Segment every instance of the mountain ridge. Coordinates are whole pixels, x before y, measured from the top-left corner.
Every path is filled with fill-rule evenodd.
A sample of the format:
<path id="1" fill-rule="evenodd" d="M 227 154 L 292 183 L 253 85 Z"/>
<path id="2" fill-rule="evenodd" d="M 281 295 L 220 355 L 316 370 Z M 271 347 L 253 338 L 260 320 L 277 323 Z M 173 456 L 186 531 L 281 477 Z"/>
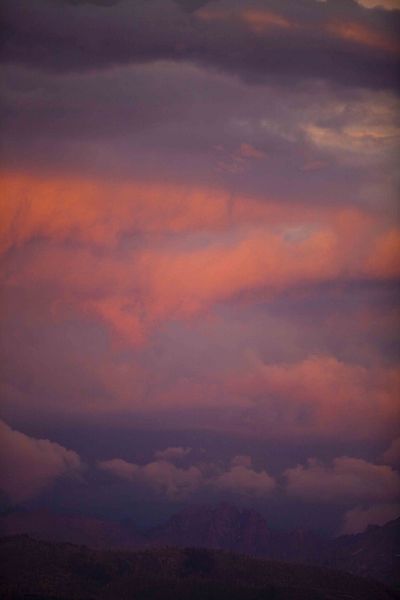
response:
<path id="1" fill-rule="evenodd" d="M 43 512 L 16 512 L 0 516 L 0 536 L 27 534 L 34 539 L 51 542 L 68 542 L 99 550 L 134 550 L 169 546 L 179 548 L 190 547 L 229 551 L 250 556 L 336 568 L 360 576 L 369 576 L 392 585 L 400 584 L 398 574 L 400 570 L 400 518 L 381 526 L 372 526 L 360 534 L 340 536 L 330 539 L 305 530 L 281 531 L 270 528 L 264 518 L 256 511 L 224 503 L 213 506 L 190 506 L 174 515 L 164 523 L 145 532 L 139 532 L 131 521 L 117 522 L 90 517 L 59 515 Z"/>

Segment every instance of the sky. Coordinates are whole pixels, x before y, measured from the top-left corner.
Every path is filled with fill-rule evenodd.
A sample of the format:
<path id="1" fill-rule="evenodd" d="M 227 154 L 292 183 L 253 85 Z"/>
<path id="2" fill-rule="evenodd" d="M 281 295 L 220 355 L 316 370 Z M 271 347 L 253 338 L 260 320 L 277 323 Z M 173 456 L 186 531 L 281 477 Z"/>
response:
<path id="1" fill-rule="evenodd" d="M 260 510 L 272 527 L 316 529 L 334 534 L 360 532 L 369 524 L 382 524 L 400 515 L 399 323 L 398 290 L 400 247 L 398 200 L 400 0 L 3 0 L 0 17 L 3 32 L 0 56 L 1 156 L 0 245 L 1 310 L 0 509 L 35 509 L 133 519 L 142 527 L 156 524 L 187 505 L 226 501 Z"/>

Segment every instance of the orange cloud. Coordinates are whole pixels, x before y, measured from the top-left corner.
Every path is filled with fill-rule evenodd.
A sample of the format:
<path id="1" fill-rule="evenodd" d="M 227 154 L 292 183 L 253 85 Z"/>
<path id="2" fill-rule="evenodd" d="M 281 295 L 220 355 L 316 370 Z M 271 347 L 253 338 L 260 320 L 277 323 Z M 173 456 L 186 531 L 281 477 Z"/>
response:
<path id="1" fill-rule="evenodd" d="M 259 150 L 250 144 L 246 143 L 242 143 L 239 149 L 239 155 L 242 157 L 252 159 L 262 160 L 266 158 L 267 154 L 264 152 Z"/>
<path id="2" fill-rule="evenodd" d="M 133 343 L 143 343 L 149 329 L 168 318 L 188 318 L 203 312 L 216 303 L 226 301 L 241 294 L 255 293 L 271 295 L 298 285 L 309 285 L 347 275 L 348 261 L 337 237 L 331 232 L 317 232 L 308 239 L 299 242 L 285 241 L 282 236 L 251 231 L 245 239 L 223 246 L 213 244 L 204 248 L 188 250 L 162 245 L 157 249 L 128 251 L 123 257 L 115 254 L 104 256 L 79 248 L 44 248 L 31 253 L 18 272 L 8 276 L 7 285 L 18 286 L 46 282 L 58 290 L 59 301 L 77 305 L 84 311 L 96 315 L 112 327 L 116 334 Z"/>
<path id="3" fill-rule="evenodd" d="M 385 279 L 398 278 L 400 275 L 400 231 L 397 229 L 393 229 L 377 237 L 374 241 L 373 247 L 369 255 L 366 260 L 366 271 L 378 279 Z"/>
<path id="4" fill-rule="evenodd" d="M 59 177 L 48 178 L 2 172 L 0 176 L 0 183 L 3 193 L 0 202 L 0 251 L 22 246 L 33 239 L 47 239 L 60 242 L 72 240 L 84 243 L 109 247 L 115 246 L 122 237 L 138 233 L 150 235 L 193 233 L 200 231 L 217 231 L 261 222 L 270 227 L 290 225 L 290 223 L 319 225 L 330 222 L 343 213 L 343 209 L 326 207 L 323 202 L 309 206 L 303 204 L 289 205 L 278 199 L 268 197 L 256 198 L 233 195 L 221 189 L 134 181 L 121 182 Z M 366 220 L 367 214 L 354 209 L 345 213 L 345 219 L 351 217 L 353 222 Z M 262 158 L 263 154 L 247 144 L 243 144 L 240 151 L 247 156 Z"/>
<path id="5" fill-rule="evenodd" d="M 26 252 L 18 270 L 2 276 L 7 286 L 29 286 L 42 282 L 50 285 L 59 297 L 54 308 L 69 304 L 98 318 L 108 326 L 115 336 L 133 344 L 143 344 L 149 332 L 166 320 L 189 318 L 204 312 L 217 303 L 257 295 L 269 296 L 297 286 L 311 286 L 316 283 L 355 277 L 386 278 L 393 276 L 398 255 L 399 235 L 391 231 L 382 234 L 383 225 L 371 215 L 360 210 L 301 205 L 295 206 L 266 199 L 231 197 L 219 190 L 186 188 L 172 185 L 48 179 L 3 174 L 3 185 L 1 246 L 4 250 L 16 248 L 23 252 L 24 245 L 34 239 L 42 241 Z M 198 231 L 207 234 L 199 238 Z"/>
<path id="6" fill-rule="evenodd" d="M 0 184 L 2 188 L 0 237 L 1 243 L 0 250 L 4 251 L 13 246 L 20 246 L 33 238 L 44 237 L 59 240 L 76 239 L 85 242 L 112 246 L 121 236 L 137 232 L 152 233 L 175 233 L 221 227 L 229 221 L 232 205 L 229 194 L 222 191 L 164 184 L 154 184 L 135 182 L 121 183 L 73 178 L 41 178 L 28 175 L 4 173 L 0 175 Z"/>
<path id="7" fill-rule="evenodd" d="M 230 10 L 208 7 L 204 7 L 195 12 L 196 17 L 205 21 L 225 21 L 235 19 L 240 21 L 246 25 L 252 32 L 261 33 L 272 28 L 290 28 L 296 25 L 281 15 L 270 11 L 254 9 L 234 10 Z"/>
<path id="8" fill-rule="evenodd" d="M 241 19 L 255 32 L 260 33 L 271 28 L 283 28 L 285 29 L 294 27 L 294 24 L 279 14 L 264 10 L 248 9 L 241 12 Z"/>
<path id="9" fill-rule="evenodd" d="M 372 47 L 386 52 L 398 54 L 400 51 L 400 46 L 398 42 L 382 34 L 359 23 L 353 22 L 332 22 L 326 26 L 326 31 L 336 37 L 358 44 Z"/>
<path id="10" fill-rule="evenodd" d="M 399 0 L 356 0 L 360 5 L 366 8 L 371 9 L 377 8 L 382 8 L 386 10 L 400 10 L 400 4 Z"/>
<path id="11" fill-rule="evenodd" d="M 31 240 L 41 238 L 59 241 L 75 240 L 84 243 L 112 247 L 124 236 L 140 232 L 145 234 L 192 233 L 199 231 L 213 231 L 243 224 L 263 221 L 267 223 L 292 222 L 304 218 L 304 206 L 288 207 L 276 200 L 268 198 L 257 199 L 235 196 L 220 189 L 195 187 L 191 186 L 142 182 L 114 182 L 97 180 L 55 177 L 51 178 L 37 177 L 25 174 L 2 172 L 0 176 L 2 195 L 0 202 L 0 253 L 14 247 L 20 247 Z M 313 210 L 313 218 L 319 220 L 322 213 L 330 213 L 325 209 L 318 208 Z"/>
<path id="12" fill-rule="evenodd" d="M 308 283 L 337 276 L 341 270 L 335 250 L 337 241 L 331 232 L 319 232 L 304 241 L 296 243 L 285 241 L 280 235 L 266 234 L 252 230 L 247 237 L 225 246 L 214 244 L 203 249 L 183 252 L 165 250 L 144 252 L 140 258 L 140 265 L 150 293 L 150 302 L 155 314 L 171 313 L 194 314 L 214 303 L 225 300 L 240 293 L 263 288 L 274 291 L 296 285 L 302 281 Z"/>

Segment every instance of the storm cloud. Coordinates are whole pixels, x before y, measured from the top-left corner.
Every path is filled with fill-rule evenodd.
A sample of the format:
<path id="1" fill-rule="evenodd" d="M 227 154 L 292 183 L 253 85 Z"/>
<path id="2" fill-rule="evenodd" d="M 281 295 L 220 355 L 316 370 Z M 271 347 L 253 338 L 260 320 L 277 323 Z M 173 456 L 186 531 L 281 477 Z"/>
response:
<path id="1" fill-rule="evenodd" d="M 399 52 L 396 36 L 399 28 L 399 14 L 386 11 L 371 11 L 351 0 L 320 2 L 309 0 L 279 2 L 225 1 L 192 4 L 158 0 L 144 1 L 123 0 L 117 3 L 54 3 L 42 0 L 33 4 L 27 0 L 4 2 L 2 9 L 3 46 L 2 61 L 9 64 L 17 63 L 61 72 L 86 70 L 159 60 L 188 61 L 236 74 L 254 84 L 277 78 L 280 82 L 299 81 L 305 78 L 326 79 L 345 85 L 358 85 L 375 89 L 396 87 Z"/>

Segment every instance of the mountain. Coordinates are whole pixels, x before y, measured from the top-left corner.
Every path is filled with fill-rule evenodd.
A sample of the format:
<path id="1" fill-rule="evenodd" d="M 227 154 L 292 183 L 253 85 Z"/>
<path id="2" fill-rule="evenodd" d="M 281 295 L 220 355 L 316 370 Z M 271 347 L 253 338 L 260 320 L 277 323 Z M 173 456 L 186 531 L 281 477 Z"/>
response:
<path id="1" fill-rule="evenodd" d="M 173 516 L 168 522 L 149 532 L 149 537 L 153 543 L 181 546 L 192 546 L 239 551 L 243 553 L 255 555 L 262 554 L 271 541 L 271 532 L 262 516 L 258 512 L 247 510 L 241 510 L 228 504 L 221 504 L 216 506 L 190 507 Z"/>
<path id="2" fill-rule="evenodd" d="M 119 522 L 91 517 L 74 515 L 63 515 L 55 514 L 45 510 L 38 511 L 18 511 L 9 513 L 0 517 L 0 536 L 25 534 L 39 540 L 79 544 L 99 549 L 104 548 L 112 549 L 135 548 L 143 546 L 144 541 L 131 522 Z"/>
<path id="3" fill-rule="evenodd" d="M 369 526 L 364 533 L 342 536 L 332 540 L 329 556 L 329 560 L 326 564 L 334 568 L 343 569 L 357 575 L 370 577 L 396 585 L 400 584 L 400 518 L 381 526 Z"/>
<path id="4" fill-rule="evenodd" d="M 215 506 L 190 507 L 173 516 L 164 524 L 145 533 L 139 533 L 130 522 L 121 523 L 88 517 L 55 515 L 45 512 L 16 512 L 0 517 L 0 535 L 27 534 L 35 539 L 57 542 L 67 542 L 84 545 L 96 549 L 133 549 L 171 546 L 179 548 L 194 547 L 228 551 L 251 556 L 283 561 L 317 565 L 337 569 L 361 576 L 367 576 L 395 586 L 400 584 L 400 518 L 381 527 L 370 527 L 366 532 L 356 535 L 348 535 L 330 539 L 302 530 L 288 532 L 272 530 L 260 514 L 253 510 L 241 509 L 225 503 Z"/>
<path id="5" fill-rule="evenodd" d="M 224 503 L 216 506 L 190 507 L 175 515 L 165 524 L 149 532 L 148 538 L 153 544 L 160 545 L 166 544 L 181 547 L 190 546 L 220 549 L 256 556 L 261 556 L 279 560 L 303 562 L 315 562 L 321 558 L 321 554 L 326 552 L 326 539 L 308 532 L 301 531 L 285 532 L 276 531 L 268 527 L 266 520 L 254 510 L 243 509 Z"/>
<path id="6" fill-rule="evenodd" d="M 199 549 L 155 549 L 131 552 L 125 551 L 99 551 L 79 546 L 36 541 L 26 536 L 16 536 L 0 539 L 0 596 L 5 600 L 132 600 L 298 600 L 399 600 L 400 595 L 382 584 L 345 573 L 324 568 L 257 559 L 215 550 Z"/>

